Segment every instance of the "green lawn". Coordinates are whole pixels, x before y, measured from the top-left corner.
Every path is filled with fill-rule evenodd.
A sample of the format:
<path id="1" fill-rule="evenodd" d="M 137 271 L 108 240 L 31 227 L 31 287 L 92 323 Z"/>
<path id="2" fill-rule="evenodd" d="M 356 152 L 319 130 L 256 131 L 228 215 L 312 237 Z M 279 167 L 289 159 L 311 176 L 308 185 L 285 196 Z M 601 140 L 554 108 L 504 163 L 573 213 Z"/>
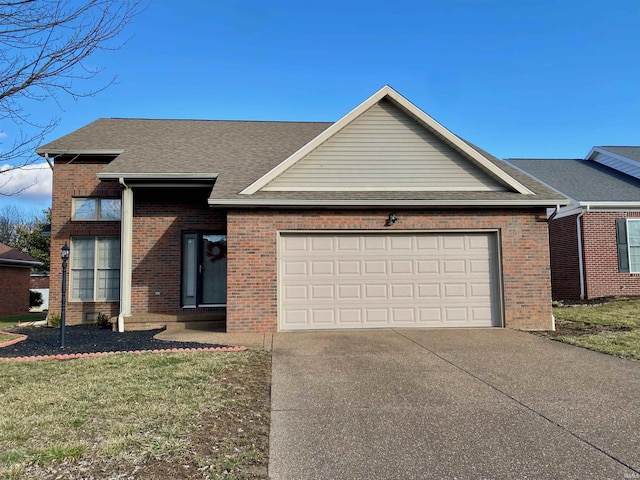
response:
<path id="1" fill-rule="evenodd" d="M 625 358 L 640 360 L 640 299 L 621 299 L 607 302 L 597 305 L 588 305 L 555 307 L 553 310 L 556 320 L 558 332 L 552 336 L 557 340 L 601 352 Z"/>
<path id="2" fill-rule="evenodd" d="M 45 361 L 29 362 L 3 361 L 0 366 L 0 479 L 105 478 L 185 478 L 266 479 L 268 456 L 270 355 L 262 350 L 229 353 L 198 352 L 163 354 L 121 354 L 68 361 Z"/>
<path id="3" fill-rule="evenodd" d="M 17 315 L 4 316 L 0 316 L 0 331 L 12 327 L 18 323 L 31 322 L 38 321 L 46 319 L 47 313 L 45 312 L 40 312 L 38 313 L 32 313 Z"/>
<path id="4" fill-rule="evenodd" d="M 14 339 L 19 337 L 19 335 L 4 333 L 0 331 L 0 344 Z"/>

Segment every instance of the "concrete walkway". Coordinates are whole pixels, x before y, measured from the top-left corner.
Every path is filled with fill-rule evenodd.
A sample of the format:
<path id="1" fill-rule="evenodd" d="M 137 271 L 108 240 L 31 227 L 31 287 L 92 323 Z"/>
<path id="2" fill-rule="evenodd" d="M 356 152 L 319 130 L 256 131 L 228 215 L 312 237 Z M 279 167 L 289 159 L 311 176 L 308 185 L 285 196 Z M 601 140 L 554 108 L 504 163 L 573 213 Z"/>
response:
<path id="1" fill-rule="evenodd" d="M 336 479 L 517 478 L 613 478 L 623 480 L 640 476 L 640 362 L 626 361 L 509 329 L 465 330 L 399 330 L 297 333 L 281 333 L 273 335 L 272 402 L 270 453 L 270 475 L 273 480 Z"/>

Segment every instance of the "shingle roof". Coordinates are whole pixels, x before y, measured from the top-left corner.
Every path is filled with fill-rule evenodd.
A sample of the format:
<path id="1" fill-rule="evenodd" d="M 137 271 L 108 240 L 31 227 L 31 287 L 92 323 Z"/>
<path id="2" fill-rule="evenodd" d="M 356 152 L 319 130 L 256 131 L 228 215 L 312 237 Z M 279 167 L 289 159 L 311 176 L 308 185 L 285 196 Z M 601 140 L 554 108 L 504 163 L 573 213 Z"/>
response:
<path id="1" fill-rule="evenodd" d="M 634 160 L 640 162 L 640 146 L 600 146 L 599 149 L 606 150 L 612 153 L 629 158 L 629 159 Z"/>
<path id="2" fill-rule="evenodd" d="M 548 185 L 554 188 L 577 201 L 590 202 L 615 202 L 640 201 L 640 180 L 634 178 L 594 161 L 578 159 L 508 159 L 509 162 Z"/>
<path id="3" fill-rule="evenodd" d="M 38 153 L 103 151 L 120 152 L 115 159 L 106 165 L 100 174 L 203 174 L 218 175 L 210 199 L 211 204 L 221 201 L 244 203 L 251 201 L 285 200 L 350 201 L 380 200 L 459 201 L 467 200 L 471 203 L 479 201 L 548 204 L 564 203 L 564 199 L 555 192 L 471 144 L 471 146 L 537 195 L 525 195 L 515 192 L 279 192 L 259 192 L 252 195 L 240 195 L 239 192 L 269 171 L 317 136 L 333 123 L 323 122 L 285 122 L 198 120 L 164 120 L 101 118 L 38 149 Z"/>
<path id="4" fill-rule="evenodd" d="M 36 266 L 42 264 L 38 260 L 32 257 L 27 254 L 13 248 L 5 244 L 0 243 L 0 265 L 4 264 L 15 265 Z"/>

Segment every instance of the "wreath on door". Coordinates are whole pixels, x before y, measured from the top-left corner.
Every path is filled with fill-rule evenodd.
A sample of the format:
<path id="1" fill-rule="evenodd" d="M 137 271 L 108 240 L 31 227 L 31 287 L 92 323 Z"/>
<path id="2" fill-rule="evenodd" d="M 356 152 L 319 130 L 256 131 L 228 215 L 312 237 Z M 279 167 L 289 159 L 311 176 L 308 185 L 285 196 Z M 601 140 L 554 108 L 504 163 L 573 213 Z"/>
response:
<path id="1" fill-rule="evenodd" d="M 220 240 L 215 242 L 207 241 L 206 254 L 208 258 L 211 262 L 215 262 L 222 259 L 226 258 L 227 254 L 227 246 L 226 241 Z"/>

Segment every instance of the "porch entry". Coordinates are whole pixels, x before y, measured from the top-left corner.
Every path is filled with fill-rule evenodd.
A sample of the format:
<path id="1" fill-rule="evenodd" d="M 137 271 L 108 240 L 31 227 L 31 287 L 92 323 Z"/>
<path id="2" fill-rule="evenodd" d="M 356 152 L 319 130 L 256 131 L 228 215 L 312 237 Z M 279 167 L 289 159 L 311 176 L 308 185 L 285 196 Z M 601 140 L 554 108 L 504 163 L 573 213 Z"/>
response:
<path id="1" fill-rule="evenodd" d="M 181 302 L 183 307 L 214 307 L 226 306 L 227 276 L 227 239 L 226 235 L 204 232 L 183 232 L 182 239 Z"/>

